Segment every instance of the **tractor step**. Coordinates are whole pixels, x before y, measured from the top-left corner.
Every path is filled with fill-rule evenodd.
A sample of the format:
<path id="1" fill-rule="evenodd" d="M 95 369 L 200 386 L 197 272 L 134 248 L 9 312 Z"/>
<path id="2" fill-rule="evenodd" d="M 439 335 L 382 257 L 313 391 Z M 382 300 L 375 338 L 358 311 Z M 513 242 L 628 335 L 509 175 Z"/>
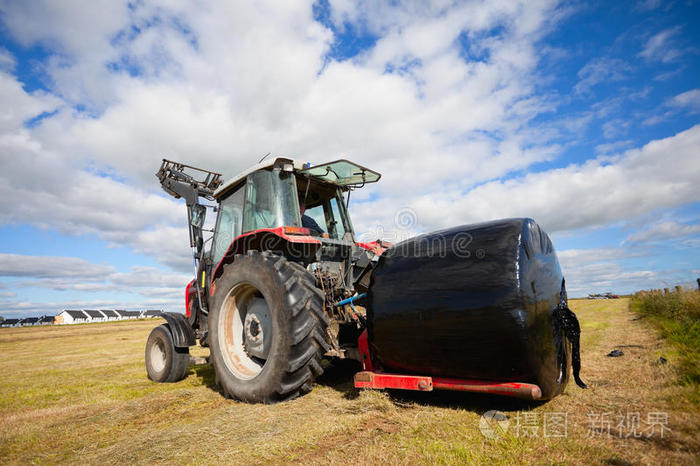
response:
<path id="1" fill-rule="evenodd" d="M 493 382 L 410 375 L 390 374 L 378 372 L 364 371 L 356 373 L 353 381 L 356 388 L 381 389 L 396 389 L 426 391 L 432 391 L 433 389 L 474 392 L 506 396 L 530 400 L 539 400 L 542 395 L 540 387 L 534 384 L 513 382 Z"/>

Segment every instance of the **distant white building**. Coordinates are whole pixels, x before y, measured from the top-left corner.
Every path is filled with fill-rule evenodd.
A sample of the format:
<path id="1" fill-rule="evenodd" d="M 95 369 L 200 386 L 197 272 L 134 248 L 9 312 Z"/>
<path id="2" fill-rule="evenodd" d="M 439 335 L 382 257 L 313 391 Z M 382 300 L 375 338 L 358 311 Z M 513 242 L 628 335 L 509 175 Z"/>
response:
<path id="1" fill-rule="evenodd" d="M 120 320 L 135 319 L 136 319 L 140 318 L 141 314 L 141 313 L 137 311 L 115 310 L 114 312 L 118 315 Z"/>
<path id="2" fill-rule="evenodd" d="M 146 310 L 141 314 L 141 318 L 155 318 L 159 317 L 162 312 L 161 310 Z"/>
<path id="3" fill-rule="evenodd" d="M 115 321 L 120 319 L 119 315 L 113 310 L 100 310 L 100 311 L 105 317 L 107 321 Z"/>
<path id="4" fill-rule="evenodd" d="M 39 319 L 39 325 L 50 325 L 54 324 L 55 319 L 54 316 L 44 316 L 40 318 Z"/>
<path id="5" fill-rule="evenodd" d="M 89 322 L 102 322 L 107 320 L 106 316 L 103 314 L 98 310 L 83 310 L 84 313 L 87 314 L 88 318 L 89 318 Z"/>
<path id="6" fill-rule="evenodd" d="M 89 321 L 89 317 L 81 310 L 65 310 L 59 314 L 60 319 L 63 324 L 69 324 L 86 323 Z"/>

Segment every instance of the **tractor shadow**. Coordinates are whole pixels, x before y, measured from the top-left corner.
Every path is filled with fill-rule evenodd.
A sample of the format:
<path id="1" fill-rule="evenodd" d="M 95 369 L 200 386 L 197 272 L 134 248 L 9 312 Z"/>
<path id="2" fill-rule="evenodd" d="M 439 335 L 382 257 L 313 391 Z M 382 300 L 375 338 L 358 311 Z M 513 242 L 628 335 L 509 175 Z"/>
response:
<path id="1" fill-rule="evenodd" d="M 481 414 L 490 410 L 499 410 L 504 412 L 527 411 L 533 409 L 546 403 L 546 401 L 533 401 L 487 394 L 437 390 L 430 392 L 423 392 L 403 390 L 382 390 L 387 393 L 392 403 L 399 408 L 411 408 L 417 405 L 466 410 Z M 360 396 L 361 390 L 354 387 L 354 374 L 360 370 L 360 365 L 354 360 L 340 360 L 332 363 L 324 363 L 324 373 L 315 382 L 320 385 L 328 387 L 340 392 L 345 399 L 352 400 L 356 399 Z"/>
<path id="2" fill-rule="evenodd" d="M 193 374 L 200 380 L 201 384 L 225 397 L 225 395 L 221 389 L 216 382 L 216 378 L 214 369 L 212 365 L 207 363 L 208 364 L 190 364 L 188 372 L 188 376 Z"/>

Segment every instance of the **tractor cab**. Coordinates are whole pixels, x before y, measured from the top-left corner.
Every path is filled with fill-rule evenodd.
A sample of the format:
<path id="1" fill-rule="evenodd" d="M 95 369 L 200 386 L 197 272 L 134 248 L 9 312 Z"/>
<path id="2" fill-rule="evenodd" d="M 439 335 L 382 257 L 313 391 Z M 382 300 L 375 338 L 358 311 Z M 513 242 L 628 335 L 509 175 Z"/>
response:
<path id="1" fill-rule="evenodd" d="M 351 191 L 379 180 L 381 175 L 375 171 L 344 159 L 313 166 L 287 158 L 277 158 L 261 162 L 222 184 L 221 174 L 164 159 L 157 176 L 166 192 L 178 198 L 185 198 L 188 210 L 190 244 L 194 251 L 195 269 L 198 280 L 194 281 L 193 292 L 205 292 L 222 271 L 222 266 L 237 254 L 243 254 L 252 249 L 273 251 L 306 265 L 318 263 L 322 273 L 333 277 L 335 295 L 349 294 L 368 260 L 358 248 L 347 208 Z M 207 207 L 217 212 L 213 228 L 205 227 Z M 193 307 L 207 307 L 199 297 Z M 200 198 L 216 202 L 216 206 L 202 202 Z M 363 265 L 357 269 L 358 258 Z"/>
<path id="2" fill-rule="evenodd" d="M 324 239 L 354 243 L 354 233 L 347 209 L 350 190 L 378 181 L 381 174 L 346 160 L 340 160 L 315 166 L 284 158 L 277 159 L 261 163 L 232 179 L 213 193 L 220 206 L 212 252 L 213 263 L 217 263 L 225 253 L 231 241 L 240 235 L 265 229 L 287 228 L 292 231 L 302 232 L 315 237 L 325 243 Z M 306 232 L 304 224 L 315 226 Z"/>

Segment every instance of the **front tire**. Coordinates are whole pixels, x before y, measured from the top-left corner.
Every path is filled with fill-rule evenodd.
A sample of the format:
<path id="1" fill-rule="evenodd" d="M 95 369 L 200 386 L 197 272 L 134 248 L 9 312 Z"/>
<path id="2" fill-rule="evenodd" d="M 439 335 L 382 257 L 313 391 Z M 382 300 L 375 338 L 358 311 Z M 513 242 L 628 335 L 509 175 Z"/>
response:
<path id="1" fill-rule="evenodd" d="M 323 293 L 315 287 L 314 279 L 302 266 L 270 252 L 249 251 L 247 255 L 237 255 L 233 263 L 225 265 L 222 275 L 216 280 L 209 313 L 209 338 L 211 357 L 217 380 L 225 395 L 247 402 L 271 403 L 291 399 L 310 391 L 313 380 L 322 373 L 321 358 L 329 348 L 325 340 L 326 329 L 329 322 L 323 311 Z"/>
<path id="2" fill-rule="evenodd" d="M 176 382 L 185 378 L 188 370 L 189 360 L 189 348 L 175 348 L 170 328 L 166 323 L 153 329 L 148 338 L 145 351 L 145 361 L 148 378 L 156 382 Z"/>

